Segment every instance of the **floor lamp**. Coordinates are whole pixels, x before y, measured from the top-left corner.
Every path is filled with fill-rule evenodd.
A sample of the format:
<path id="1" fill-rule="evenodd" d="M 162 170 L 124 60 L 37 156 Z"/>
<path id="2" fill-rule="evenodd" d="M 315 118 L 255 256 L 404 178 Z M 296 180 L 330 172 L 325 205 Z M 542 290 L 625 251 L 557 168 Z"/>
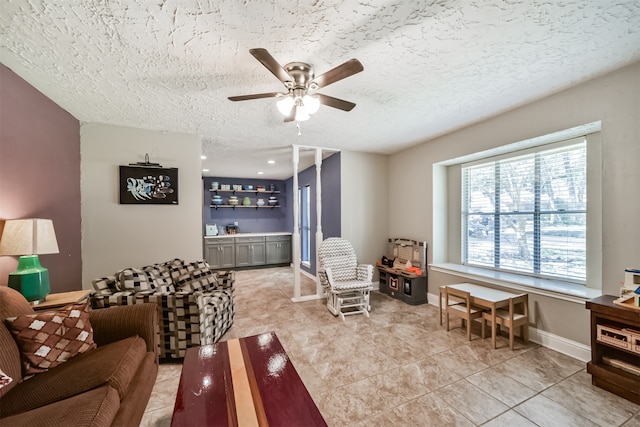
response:
<path id="1" fill-rule="evenodd" d="M 17 290 L 30 302 L 34 305 L 44 301 L 50 290 L 48 270 L 41 266 L 38 255 L 59 253 L 58 247 L 52 220 L 48 219 L 22 219 L 18 220 L 6 220 L 0 241 L 0 255 L 20 256 L 17 270 L 9 274 L 8 286 Z"/>

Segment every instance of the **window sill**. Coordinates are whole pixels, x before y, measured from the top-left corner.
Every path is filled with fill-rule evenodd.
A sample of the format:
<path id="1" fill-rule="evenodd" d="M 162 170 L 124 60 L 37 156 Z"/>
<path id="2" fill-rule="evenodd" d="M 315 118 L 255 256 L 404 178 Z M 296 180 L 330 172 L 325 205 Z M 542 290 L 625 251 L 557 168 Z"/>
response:
<path id="1" fill-rule="evenodd" d="M 301 261 L 301 265 L 307 268 L 311 268 L 311 266 L 310 262 L 306 261 Z"/>
<path id="2" fill-rule="evenodd" d="M 503 272 L 496 271 L 456 264 L 448 263 L 443 263 L 439 264 L 430 264 L 430 270 L 484 282 L 514 290 L 531 293 L 582 304 L 587 300 L 602 295 L 602 291 L 598 289 L 589 288 L 583 285 L 546 279 L 543 279 Z"/>

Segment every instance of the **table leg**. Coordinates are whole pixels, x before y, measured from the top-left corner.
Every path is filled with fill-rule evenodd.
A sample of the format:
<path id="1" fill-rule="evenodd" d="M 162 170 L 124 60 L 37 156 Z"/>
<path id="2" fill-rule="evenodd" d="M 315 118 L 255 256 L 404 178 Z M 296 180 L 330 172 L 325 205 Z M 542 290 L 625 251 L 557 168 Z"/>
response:
<path id="1" fill-rule="evenodd" d="M 496 347 L 496 309 L 495 304 L 492 304 L 491 311 L 492 327 L 491 325 L 492 331 L 491 329 L 492 348 L 495 349 Z"/>
<path id="2" fill-rule="evenodd" d="M 443 286 L 439 287 L 439 322 L 441 326 L 443 324 L 442 315 L 443 315 L 442 310 L 442 302 Z"/>

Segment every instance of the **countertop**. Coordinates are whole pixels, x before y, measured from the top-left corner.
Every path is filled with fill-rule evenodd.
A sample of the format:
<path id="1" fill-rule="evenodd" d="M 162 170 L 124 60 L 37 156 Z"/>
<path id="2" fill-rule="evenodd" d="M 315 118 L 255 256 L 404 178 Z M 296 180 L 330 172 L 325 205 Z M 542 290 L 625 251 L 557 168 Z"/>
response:
<path id="1" fill-rule="evenodd" d="M 253 237 L 266 236 L 289 235 L 289 236 L 293 234 L 290 232 L 262 232 L 260 233 L 245 233 L 229 234 L 213 236 L 205 236 L 204 239 L 212 239 L 232 237 Z"/>

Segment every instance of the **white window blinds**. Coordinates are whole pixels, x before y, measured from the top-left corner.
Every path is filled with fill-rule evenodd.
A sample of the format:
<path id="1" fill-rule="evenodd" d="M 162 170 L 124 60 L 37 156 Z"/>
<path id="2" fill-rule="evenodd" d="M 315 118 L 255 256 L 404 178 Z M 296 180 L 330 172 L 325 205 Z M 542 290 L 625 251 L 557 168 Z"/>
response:
<path id="1" fill-rule="evenodd" d="M 462 259 L 465 264 L 532 275 L 538 277 L 556 278 L 584 283 L 586 278 L 587 158 L 586 138 L 578 138 L 571 141 L 480 161 L 462 167 Z"/>

